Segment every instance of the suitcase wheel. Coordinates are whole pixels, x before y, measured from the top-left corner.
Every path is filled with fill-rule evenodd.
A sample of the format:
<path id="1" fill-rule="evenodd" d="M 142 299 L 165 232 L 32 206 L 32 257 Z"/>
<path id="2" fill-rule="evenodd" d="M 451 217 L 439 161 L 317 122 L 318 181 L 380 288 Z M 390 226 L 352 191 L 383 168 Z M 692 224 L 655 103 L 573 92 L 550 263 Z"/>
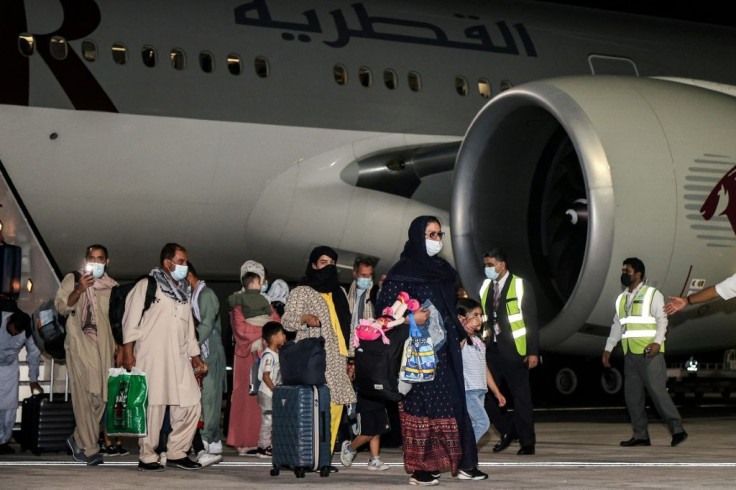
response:
<path id="1" fill-rule="evenodd" d="M 320 468 L 320 477 L 329 477 L 330 471 L 330 467 L 328 466 L 326 467 L 324 467 Z"/>
<path id="2" fill-rule="evenodd" d="M 295 468 L 294 471 L 296 478 L 304 478 L 306 472 L 304 468 Z"/>
<path id="3" fill-rule="evenodd" d="M 277 476 L 279 475 L 280 471 L 278 467 L 274 466 L 270 471 L 270 475 L 273 477 Z"/>

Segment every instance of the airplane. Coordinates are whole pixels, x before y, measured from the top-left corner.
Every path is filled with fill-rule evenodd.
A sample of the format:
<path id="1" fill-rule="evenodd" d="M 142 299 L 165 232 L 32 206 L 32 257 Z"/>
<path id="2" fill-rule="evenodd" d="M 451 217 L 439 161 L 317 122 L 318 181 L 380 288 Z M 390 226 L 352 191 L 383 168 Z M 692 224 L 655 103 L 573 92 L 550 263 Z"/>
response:
<path id="1" fill-rule="evenodd" d="M 438 216 L 451 237 L 442 253 L 457 266 L 463 285 L 475 297 L 482 279 L 482 251 L 496 244 L 508 249 L 512 269 L 535 285 L 542 320 L 541 345 L 546 352 L 599 358 L 611 323 L 622 259 L 637 255 L 646 263 L 649 282 L 672 296 L 708 286 L 736 271 L 730 195 L 734 187 L 736 101 L 736 32 L 735 28 L 531 1 L 424 2 L 416 0 L 366 0 L 349 3 L 326 0 L 251 0 L 116 2 L 108 0 L 5 0 L 0 7 L 0 166 L 5 182 L 0 213 L 7 241 L 24 245 L 23 285 L 32 277 L 35 288 L 21 291 L 19 304 L 29 312 L 52 294 L 60 275 L 78 267 L 84 245 L 99 242 L 110 247 L 112 274 L 130 280 L 156 265 L 160 247 L 171 240 L 184 244 L 203 277 L 236 282 L 240 264 L 248 258 L 264 262 L 271 276 L 298 279 L 313 245 L 330 244 L 340 253 L 339 267 L 345 281 L 356 254 L 379 258 L 378 274 L 398 260 L 410 221 L 421 213 Z M 666 353 L 681 354 L 736 346 L 736 330 L 730 325 L 734 307 L 723 301 L 672 317 Z M 581 372 L 577 366 L 557 378 L 564 385 Z M 603 391 L 620 389 L 620 373 Z"/>

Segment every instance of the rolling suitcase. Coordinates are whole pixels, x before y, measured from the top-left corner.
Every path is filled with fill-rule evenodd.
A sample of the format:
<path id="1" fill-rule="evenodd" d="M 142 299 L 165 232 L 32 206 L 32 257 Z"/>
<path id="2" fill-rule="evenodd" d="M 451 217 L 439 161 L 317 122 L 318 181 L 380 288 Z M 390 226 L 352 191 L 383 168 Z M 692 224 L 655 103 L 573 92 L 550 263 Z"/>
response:
<path id="1" fill-rule="evenodd" d="M 65 391 L 63 399 L 55 398 L 53 393 L 54 363 L 52 358 L 51 363 L 51 385 L 49 394 L 36 394 L 23 400 L 21 419 L 21 451 L 29 450 L 36 455 L 46 452 L 68 451 L 66 440 L 75 428 L 75 420 L 71 400 L 69 396 L 68 373 L 65 382 Z"/>
<path id="2" fill-rule="evenodd" d="M 292 385 L 276 386 L 273 394 L 272 467 L 271 476 L 277 476 L 283 467 L 293 470 L 297 478 L 303 478 L 306 471 L 319 471 L 322 477 L 329 476 L 331 461 L 330 432 L 330 396 L 328 386 Z"/>

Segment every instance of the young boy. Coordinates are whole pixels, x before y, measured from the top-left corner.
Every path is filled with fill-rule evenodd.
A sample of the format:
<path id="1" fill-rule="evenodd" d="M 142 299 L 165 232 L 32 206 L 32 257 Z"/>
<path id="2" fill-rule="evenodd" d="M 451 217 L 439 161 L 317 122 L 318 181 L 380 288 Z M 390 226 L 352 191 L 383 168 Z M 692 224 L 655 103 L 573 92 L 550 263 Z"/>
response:
<path id="1" fill-rule="evenodd" d="M 262 336 L 267 345 L 262 355 L 259 368 L 258 378 L 261 382 L 258 393 L 258 402 L 262 412 L 261 426 L 259 436 L 259 445 L 256 456 L 264 458 L 271 457 L 272 453 L 271 441 L 272 421 L 272 394 L 276 385 L 280 384 L 280 369 L 278 352 L 286 341 L 285 331 L 280 323 L 271 320 L 263 326 Z"/>
<path id="2" fill-rule="evenodd" d="M 380 450 L 380 440 L 381 434 L 389 433 L 391 429 L 384 401 L 362 397 L 358 390 L 356 407 L 357 421 L 357 435 L 352 442 L 347 440 L 343 442 L 340 455 L 341 463 L 347 467 L 351 466 L 357 453 L 357 449 L 368 442 L 371 455 L 368 465 L 368 470 L 379 471 L 389 470 L 389 466 L 381 461 L 379 456 Z M 348 364 L 349 378 L 354 379 L 354 365 Z"/>
<path id="3" fill-rule="evenodd" d="M 270 316 L 272 312 L 269 300 L 261 294 L 261 278 L 256 272 L 247 272 L 241 279 L 243 290 L 230 296 L 228 300 L 230 308 L 234 308 L 240 306 L 244 318 L 248 321 L 257 325 L 263 325 L 258 319 L 263 315 Z"/>

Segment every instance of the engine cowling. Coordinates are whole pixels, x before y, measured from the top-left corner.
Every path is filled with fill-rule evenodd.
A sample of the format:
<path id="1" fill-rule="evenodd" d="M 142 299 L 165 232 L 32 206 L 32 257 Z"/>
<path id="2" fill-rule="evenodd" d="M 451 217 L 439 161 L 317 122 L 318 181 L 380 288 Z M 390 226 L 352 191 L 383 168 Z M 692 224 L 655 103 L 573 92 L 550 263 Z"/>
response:
<path id="1" fill-rule="evenodd" d="M 635 255 L 644 261 L 649 282 L 671 295 L 686 292 L 692 278 L 703 277 L 709 286 L 736 270 L 736 169 L 736 137 L 736 98 L 711 90 L 666 80 L 600 76 L 562 78 L 534 82 L 508 90 L 488 103 L 473 120 L 460 149 L 455 169 L 451 210 L 452 240 L 458 270 L 465 285 L 476 292 L 483 280 L 481 254 L 491 246 L 500 245 L 508 251 L 511 270 L 533 282 L 540 315 L 542 348 L 561 352 L 600 353 L 613 315 L 613 302 L 621 290 L 619 279 L 622 260 Z M 687 313 L 674 320 L 668 333 L 668 350 L 736 344 L 736 335 L 724 317 L 734 308 L 722 303 L 705 314 Z M 733 181 L 735 214 L 729 219 L 728 180 Z M 677 325 L 697 326 L 711 330 L 696 337 Z"/>

